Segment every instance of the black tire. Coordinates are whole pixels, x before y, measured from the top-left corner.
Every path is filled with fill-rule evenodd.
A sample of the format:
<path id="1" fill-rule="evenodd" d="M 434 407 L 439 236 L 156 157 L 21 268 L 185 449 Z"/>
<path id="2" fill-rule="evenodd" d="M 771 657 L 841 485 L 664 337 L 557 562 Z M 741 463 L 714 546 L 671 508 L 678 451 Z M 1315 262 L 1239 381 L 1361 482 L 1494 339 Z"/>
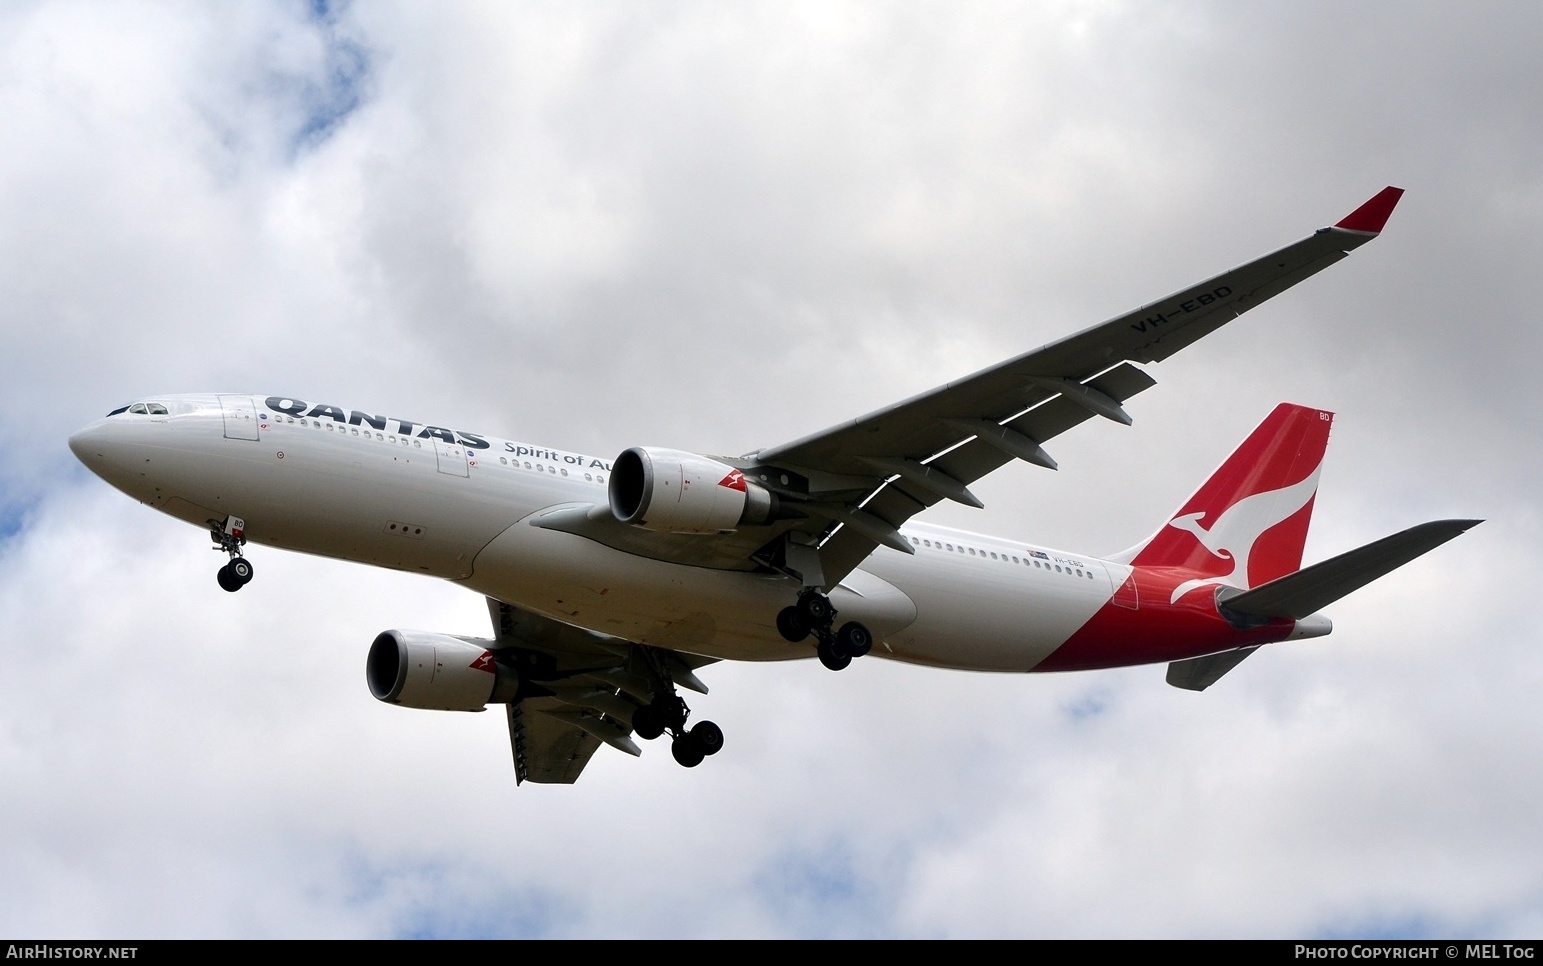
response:
<path id="1" fill-rule="evenodd" d="M 692 733 L 682 733 L 674 738 L 671 747 L 672 754 L 678 764 L 688 768 L 695 767 L 701 763 L 705 756 L 703 742 Z"/>
<path id="2" fill-rule="evenodd" d="M 837 647 L 832 640 L 822 640 L 818 648 L 818 656 L 821 663 L 828 669 L 834 671 L 839 671 L 844 669 L 851 663 L 852 657 Z"/>
<path id="3" fill-rule="evenodd" d="M 873 643 L 873 638 L 866 626 L 857 622 L 848 622 L 841 627 L 835 637 L 837 648 L 854 658 L 864 657 L 871 650 Z"/>
<path id="4" fill-rule="evenodd" d="M 217 581 L 220 587 L 225 591 L 233 593 L 241 589 L 243 585 L 231 572 L 230 566 L 228 564 L 219 569 L 217 573 Z"/>
<path id="5" fill-rule="evenodd" d="M 659 719 L 655 709 L 650 704 L 637 708 L 632 714 L 632 726 L 635 734 L 645 740 L 653 740 L 663 734 L 665 725 Z"/>
<path id="6" fill-rule="evenodd" d="M 828 598 L 823 594 L 816 592 L 809 592 L 801 595 L 798 600 L 797 607 L 798 614 L 805 626 L 811 628 L 827 627 L 835 613 Z"/>
<path id="7" fill-rule="evenodd" d="M 249 561 L 242 557 L 235 557 L 226 565 L 231 575 L 240 585 L 244 585 L 252 580 L 253 574 L 253 568 Z"/>
<path id="8" fill-rule="evenodd" d="M 704 755 L 712 756 L 722 749 L 724 742 L 723 732 L 714 722 L 703 720 L 692 727 L 689 734 L 696 739 L 702 748 Z"/>
<path id="9" fill-rule="evenodd" d="M 798 643 L 807 639 L 810 633 L 810 629 L 802 620 L 798 608 L 794 606 L 788 606 L 778 612 L 776 620 L 777 629 L 784 639 L 792 643 Z"/>

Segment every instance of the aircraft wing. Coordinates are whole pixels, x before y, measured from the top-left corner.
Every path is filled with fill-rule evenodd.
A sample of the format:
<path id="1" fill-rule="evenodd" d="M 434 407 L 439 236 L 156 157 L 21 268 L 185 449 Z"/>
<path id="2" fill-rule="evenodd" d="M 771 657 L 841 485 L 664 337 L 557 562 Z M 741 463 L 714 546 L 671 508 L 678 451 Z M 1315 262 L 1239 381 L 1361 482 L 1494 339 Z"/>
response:
<path id="1" fill-rule="evenodd" d="M 1095 415 L 1130 423 L 1122 403 L 1156 383 L 1137 363 L 1159 362 L 1243 313 L 1341 259 L 1379 234 L 1403 192 L 1389 186 L 1337 223 L 1281 249 L 1096 326 L 909 399 L 813 435 L 738 458 L 713 457 L 776 495 L 783 510 L 775 521 L 711 535 L 646 529 L 620 522 L 606 505 L 566 503 L 533 516 L 531 525 L 573 533 L 639 556 L 716 569 L 764 569 L 797 575 L 809 586 L 834 586 L 880 545 L 913 553 L 897 529 L 913 515 L 945 498 L 980 507 L 968 485 L 1014 458 L 1054 469 L 1042 444 Z"/>
<path id="2" fill-rule="evenodd" d="M 911 553 L 895 532 L 910 516 L 945 498 L 980 507 L 967 485 L 1015 458 L 1054 469 L 1043 443 L 1095 415 L 1130 424 L 1122 403 L 1156 382 L 1135 364 L 1161 361 L 1252 308 L 1331 265 L 1379 234 L 1403 192 L 1389 186 L 1337 223 L 1288 246 L 1133 311 L 912 398 L 817 434 L 751 454 L 742 465 L 748 477 L 762 468 L 789 469 L 808 482 L 806 509 L 817 523 L 817 543 L 824 584 L 834 584 L 882 543 Z"/>
<path id="3" fill-rule="evenodd" d="M 712 660 L 636 644 L 559 622 L 489 598 L 488 604 L 495 631 L 494 659 L 513 667 L 521 680 L 517 699 L 507 705 L 507 718 L 517 783 L 574 783 L 603 742 L 636 757 L 642 752 L 632 738 L 631 713 L 669 682 L 706 693 L 693 671 Z"/>

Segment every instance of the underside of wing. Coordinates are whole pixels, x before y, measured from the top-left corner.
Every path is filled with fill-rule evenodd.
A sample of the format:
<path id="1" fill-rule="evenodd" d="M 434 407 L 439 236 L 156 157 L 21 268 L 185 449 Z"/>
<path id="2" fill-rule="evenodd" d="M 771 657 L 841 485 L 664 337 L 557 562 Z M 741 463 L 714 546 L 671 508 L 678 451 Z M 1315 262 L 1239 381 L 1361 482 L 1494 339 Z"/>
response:
<path id="1" fill-rule="evenodd" d="M 638 709 L 659 701 L 661 695 L 673 695 L 675 685 L 706 693 L 706 688 L 695 675 L 694 670 L 712 660 L 641 645 L 584 630 L 489 598 L 488 604 L 495 630 L 494 660 L 517 670 L 520 683 L 515 699 L 508 704 L 507 718 L 517 783 L 574 783 L 602 743 L 634 756 L 642 754 L 633 737 L 633 721 Z"/>

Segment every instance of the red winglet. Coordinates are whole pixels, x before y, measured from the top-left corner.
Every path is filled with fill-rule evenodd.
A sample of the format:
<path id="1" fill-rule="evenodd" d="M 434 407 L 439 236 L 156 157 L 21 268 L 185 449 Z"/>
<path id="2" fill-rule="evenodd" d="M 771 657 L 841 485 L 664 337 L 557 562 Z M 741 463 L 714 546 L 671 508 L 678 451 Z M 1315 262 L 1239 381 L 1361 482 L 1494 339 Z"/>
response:
<path id="1" fill-rule="evenodd" d="M 1380 233 L 1404 192 L 1401 188 L 1388 186 L 1335 225 L 1337 228 L 1374 234 Z"/>

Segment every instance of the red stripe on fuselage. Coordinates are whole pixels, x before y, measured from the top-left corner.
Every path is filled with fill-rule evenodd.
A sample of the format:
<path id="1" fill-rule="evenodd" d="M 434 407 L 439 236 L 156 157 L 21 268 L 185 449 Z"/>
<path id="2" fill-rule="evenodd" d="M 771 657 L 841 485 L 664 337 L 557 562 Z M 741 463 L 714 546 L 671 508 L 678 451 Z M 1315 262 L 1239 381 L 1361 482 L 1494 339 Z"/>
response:
<path id="1" fill-rule="evenodd" d="M 1037 671 L 1086 670 L 1181 660 L 1284 639 L 1294 630 L 1295 622 L 1286 618 L 1244 631 L 1233 628 L 1217 611 L 1213 586 L 1195 588 L 1170 605 L 1172 594 L 1181 583 L 1204 575 L 1188 569 L 1164 568 L 1136 568 L 1131 575 L 1135 587 L 1125 586 L 1060 647 L 1033 669 Z"/>

